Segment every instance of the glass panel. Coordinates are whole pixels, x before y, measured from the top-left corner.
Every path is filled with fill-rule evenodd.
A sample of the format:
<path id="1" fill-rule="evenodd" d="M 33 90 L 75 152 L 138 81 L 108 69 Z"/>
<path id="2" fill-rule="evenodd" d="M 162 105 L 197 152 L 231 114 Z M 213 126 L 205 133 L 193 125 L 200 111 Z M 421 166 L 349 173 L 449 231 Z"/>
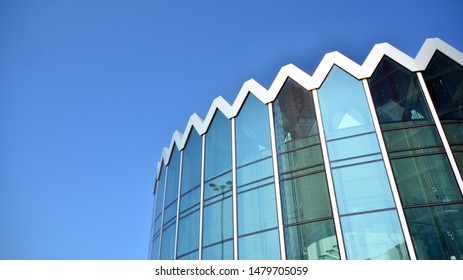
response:
<path id="1" fill-rule="evenodd" d="M 455 201 L 462 198 L 448 160 L 445 154 L 432 155 L 391 160 L 392 166 L 403 204 L 404 206 L 411 205 L 427 204 L 431 203 Z"/>
<path id="2" fill-rule="evenodd" d="M 244 166 L 237 169 L 237 185 L 240 186 L 247 183 L 252 182 L 273 176 L 273 169 L 272 158 L 268 158 L 255 163 Z"/>
<path id="3" fill-rule="evenodd" d="M 454 152 L 454 156 L 456 163 L 457 163 L 460 174 L 463 174 L 463 153 L 461 152 Z"/>
<path id="4" fill-rule="evenodd" d="M 232 172 L 229 172 L 221 176 L 211 180 L 205 183 L 204 188 L 204 200 L 206 200 L 210 198 L 231 190 L 233 185 L 232 180 Z"/>
<path id="5" fill-rule="evenodd" d="M 174 258 L 174 253 L 175 233 L 175 227 L 176 229 L 175 222 L 173 225 L 169 227 L 164 229 L 162 235 L 161 252 L 160 259 L 163 260 L 173 260 Z"/>
<path id="6" fill-rule="evenodd" d="M 238 242 L 239 258 L 241 260 L 247 259 L 248 260 L 280 260 L 280 250 L 278 232 L 275 228 L 275 230 L 268 231 L 239 238 Z"/>
<path id="7" fill-rule="evenodd" d="M 319 142 L 318 131 L 312 95 L 312 92 L 305 89 L 288 77 L 273 105 L 276 138 L 277 146 L 277 151 L 279 152 L 305 146 Z"/>
<path id="8" fill-rule="evenodd" d="M 172 203 L 171 205 L 167 207 L 164 211 L 164 219 L 163 221 L 164 225 L 168 223 L 174 218 L 176 217 L 177 211 L 177 203 Z"/>
<path id="9" fill-rule="evenodd" d="M 270 130 L 269 125 L 267 104 L 266 106 L 252 94 L 249 94 L 244 103 L 236 119 L 236 158 L 238 167 L 244 164 L 258 160 L 271 155 Z"/>
<path id="10" fill-rule="evenodd" d="M 328 220 L 320 221 L 296 226 L 286 227 L 285 230 L 285 234 L 287 258 L 289 260 L 336 260 L 340 258 L 334 227 L 332 218 Z"/>
<path id="11" fill-rule="evenodd" d="M 163 202 L 164 198 L 165 180 L 165 167 L 164 167 L 161 162 L 162 167 L 160 173 L 161 171 L 160 179 L 159 179 L 156 192 L 157 192 L 156 197 L 157 197 L 156 206 L 155 216 L 156 218 L 160 216 L 162 214 Z"/>
<path id="12" fill-rule="evenodd" d="M 227 198 L 211 205 L 204 207 L 203 228 L 203 246 L 206 246 L 216 242 L 224 240 L 233 237 L 232 210 L 232 205 L 231 198 Z"/>
<path id="13" fill-rule="evenodd" d="M 195 212 L 179 220 L 178 236 L 177 247 L 177 255 L 182 255 L 193 250 L 198 249 L 199 235 L 199 211 L 195 211 Z"/>
<path id="14" fill-rule="evenodd" d="M 436 145 L 441 145 L 442 143 L 438 134 L 438 132 L 435 126 L 426 126 L 422 127 L 410 128 L 390 131 L 384 131 L 383 135 L 387 148 L 389 152 L 396 150 L 398 150 L 424 147 Z"/>
<path id="15" fill-rule="evenodd" d="M 278 226 L 277 225 L 276 205 L 274 185 L 272 184 L 249 191 L 238 194 L 238 199 L 237 203 L 238 209 L 238 234 L 240 235 L 254 232 Z"/>
<path id="16" fill-rule="evenodd" d="M 376 111 L 382 128 L 386 128 L 407 125 L 412 125 L 424 123 L 433 123 L 432 118 L 421 89 L 416 74 L 408 70 L 391 59 L 385 55 L 371 77 L 368 81 Z"/>
<path id="17" fill-rule="evenodd" d="M 196 188 L 188 193 L 181 197 L 180 202 L 180 212 L 184 212 L 183 211 L 188 209 L 193 206 L 200 203 L 200 187 L 196 187 Z"/>
<path id="18" fill-rule="evenodd" d="M 284 223 L 288 224 L 311 220 L 331 216 L 331 210 L 325 174 L 323 171 L 315 174 L 281 182 L 280 184 L 282 197 L 283 219 Z"/>
<path id="19" fill-rule="evenodd" d="M 220 111 L 216 111 L 214 118 L 206 134 L 205 169 L 205 180 L 207 181 L 212 178 L 231 169 L 231 122 Z"/>
<path id="20" fill-rule="evenodd" d="M 205 260 L 233 260 L 233 240 L 231 240 L 226 242 L 220 243 L 216 245 L 205 248 L 203 248 L 202 255 L 202 259 Z"/>
<path id="21" fill-rule="evenodd" d="M 373 131 L 374 129 L 364 89 L 362 83 L 338 67 L 334 65 L 329 74 L 318 91 L 319 95 L 320 105 L 325 133 L 327 140 Z"/>
<path id="22" fill-rule="evenodd" d="M 201 166 L 202 154 L 201 156 L 202 148 L 202 139 L 194 129 L 193 129 L 190 134 L 183 152 L 182 166 L 183 165 L 182 171 L 181 194 L 183 194 L 197 186 L 201 184 Z"/>
<path id="23" fill-rule="evenodd" d="M 278 156 L 278 167 L 280 173 L 284 173 L 290 171 L 298 170 L 320 164 L 323 164 L 323 160 L 322 153 L 320 144 L 302 149 L 292 152 L 285 153 Z"/>
<path id="24" fill-rule="evenodd" d="M 336 196 L 340 215 L 345 214 L 395 207 L 383 161 L 380 161 L 333 169 L 332 172 L 334 183 Z"/>
<path id="25" fill-rule="evenodd" d="M 177 149 L 175 145 L 174 145 L 172 154 L 170 162 L 168 166 L 168 170 L 166 188 L 165 207 L 169 205 L 178 198 L 179 178 L 180 157 L 180 153 Z"/>
<path id="26" fill-rule="evenodd" d="M 366 155 L 377 153 L 381 153 L 375 132 L 370 134 L 368 134 L 351 137 L 327 142 L 328 150 L 330 161 L 345 159 Z"/>
<path id="27" fill-rule="evenodd" d="M 155 239 L 154 237 L 153 243 L 152 241 L 151 254 L 150 259 L 153 260 L 158 260 L 159 258 L 159 237 L 158 235 Z"/>
<path id="28" fill-rule="evenodd" d="M 341 217 L 341 221 L 346 251 L 347 258 L 355 260 L 394 260 L 409 259 L 409 258 L 396 210 L 384 211 L 367 214 L 356 215 Z"/>
<path id="29" fill-rule="evenodd" d="M 450 145 L 455 144 L 459 144 L 463 143 L 463 122 L 458 122 L 460 123 L 449 123 L 447 124 L 443 123 L 442 125 L 446 135 L 448 141 Z"/>
<path id="30" fill-rule="evenodd" d="M 198 250 L 194 252 L 190 253 L 177 258 L 179 260 L 198 260 L 199 256 Z"/>
<path id="31" fill-rule="evenodd" d="M 405 212 L 415 249 L 418 259 L 463 260 L 463 204 L 457 204 L 455 205 L 429 207 L 425 207 L 406 209 Z"/>
<path id="32" fill-rule="evenodd" d="M 423 74 L 425 81 L 435 107 L 441 120 L 463 120 L 463 67 L 437 50 Z"/>

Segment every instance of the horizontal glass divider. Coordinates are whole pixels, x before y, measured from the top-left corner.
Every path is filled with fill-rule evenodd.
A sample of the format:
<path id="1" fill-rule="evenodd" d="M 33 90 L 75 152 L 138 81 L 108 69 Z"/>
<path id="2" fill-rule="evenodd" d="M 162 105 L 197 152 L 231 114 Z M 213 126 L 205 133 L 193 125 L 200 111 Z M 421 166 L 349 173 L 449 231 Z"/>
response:
<path id="1" fill-rule="evenodd" d="M 399 130 L 403 130 L 413 128 L 418 128 L 428 126 L 435 126 L 435 123 L 433 122 L 429 122 L 431 123 L 425 123 L 413 125 L 400 127 L 388 128 L 384 128 L 382 127 L 384 124 L 381 125 L 381 131 L 383 132 L 387 132 Z M 394 122 L 397 123 L 403 123 L 401 122 Z"/>
<path id="2" fill-rule="evenodd" d="M 330 161 L 330 163 L 335 163 L 349 160 L 358 159 L 363 157 L 367 157 L 377 155 L 381 155 L 381 152 L 376 152 L 378 153 L 373 153 L 361 155 L 347 158 L 339 159 Z"/>
<path id="3" fill-rule="evenodd" d="M 185 256 L 195 252 L 200 250 L 199 249 L 198 247 L 197 249 L 195 249 L 186 253 L 184 253 L 180 255 L 177 256 L 177 259 L 181 258 Z"/>
<path id="4" fill-rule="evenodd" d="M 270 176 L 260 179 L 250 182 L 237 186 L 237 189 L 245 187 L 249 185 L 257 183 L 261 181 L 264 181 L 270 179 L 274 177 L 272 174 L 271 176 Z"/>
<path id="5" fill-rule="evenodd" d="M 227 190 L 223 192 L 208 198 L 204 200 L 204 202 L 208 202 L 208 201 L 216 199 L 216 198 L 225 194 L 231 193 L 233 191 L 230 189 L 228 190 Z"/>
<path id="6" fill-rule="evenodd" d="M 463 204 L 463 200 L 456 200 L 458 201 L 444 202 L 439 202 L 426 204 L 408 205 L 403 205 L 403 209 L 409 209 L 418 208 L 429 207 L 442 206 L 458 204 Z"/>
<path id="7" fill-rule="evenodd" d="M 312 147 L 319 145 L 320 145 L 320 142 L 315 143 L 311 144 L 301 147 L 299 147 L 295 149 L 289 150 L 282 152 L 277 152 L 277 156 L 283 155 L 289 153 L 301 150 Z"/>
<path id="8" fill-rule="evenodd" d="M 421 146 L 423 147 L 407 148 L 399 149 L 389 150 L 388 153 L 404 152 L 418 150 L 426 149 L 437 148 L 443 148 L 445 147 L 441 144 L 435 144 L 437 145 Z"/>
<path id="9" fill-rule="evenodd" d="M 215 177 L 209 178 L 208 179 L 204 181 L 204 185 L 205 185 L 209 182 L 214 180 L 230 172 L 232 172 L 232 169 L 230 169 L 228 170 L 223 172 L 219 174 L 214 176 Z"/>
<path id="10" fill-rule="evenodd" d="M 307 176 L 313 175 L 318 173 L 325 172 L 325 169 L 321 169 L 323 170 L 318 170 L 302 174 L 287 178 L 283 178 L 282 180 L 280 176 L 280 181 L 279 181 L 280 183 L 285 181 L 292 180 Z"/>
<path id="11" fill-rule="evenodd" d="M 446 152 L 444 151 L 440 151 L 438 152 L 427 152 L 420 154 L 416 154 L 400 156 L 389 155 L 389 159 L 392 160 L 408 158 L 415 157 L 427 156 L 431 155 L 446 154 Z"/>
<path id="12" fill-rule="evenodd" d="M 212 202 L 208 204 L 207 205 L 205 201 L 204 203 L 204 207 L 203 205 L 204 208 L 220 202 L 232 197 L 232 195 L 227 195 L 229 196 L 226 196 L 223 198 Z"/>
<path id="13" fill-rule="evenodd" d="M 268 155 L 270 156 L 267 156 L 263 158 L 247 163 L 237 167 L 237 170 L 241 168 L 244 168 L 245 167 L 259 162 L 262 161 L 269 159 L 273 158 L 272 157 L 272 155 Z"/>
<path id="14" fill-rule="evenodd" d="M 333 219 L 333 216 L 326 216 L 328 217 L 323 217 L 315 219 L 308 220 L 294 223 L 286 224 L 284 224 L 284 227 L 289 227 L 302 225 L 310 223 L 318 222 L 327 220 L 332 219 Z"/>
<path id="15" fill-rule="evenodd" d="M 193 214 L 198 211 L 199 211 L 199 206 L 199 204 L 198 204 L 194 206 L 189 208 L 190 209 L 186 210 L 179 214 L 179 219 L 183 219 Z M 197 209 L 192 209 L 196 207 L 197 207 L 198 207 Z M 191 212 L 188 212 L 189 211 Z"/>
<path id="16" fill-rule="evenodd" d="M 154 232 L 153 239 L 153 240 L 158 237 L 159 237 L 161 230 L 159 229 L 155 234 Z"/>
<path id="17" fill-rule="evenodd" d="M 200 184 L 196 186 L 186 192 L 182 194 L 181 193 L 181 198 L 185 196 L 194 191 L 202 185 Z"/>
<path id="18" fill-rule="evenodd" d="M 161 213 L 158 215 L 157 216 L 154 220 L 155 222 L 160 219 L 162 215 L 162 210 Z"/>
<path id="19" fill-rule="evenodd" d="M 360 162 L 349 164 L 344 165 L 340 166 L 331 167 L 331 169 L 335 169 L 342 168 L 346 167 L 359 165 L 375 162 L 379 162 L 381 161 L 382 163 L 383 159 L 381 157 L 380 159 L 376 159 L 362 162 Z"/>
<path id="20" fill-rule="evenodd" d="M 219 241 L 206 245 L 202 246 L 202 248 L 203 250 L 213 246 L 221 244 L 229 241 L 233 241 L 233 237 L 229 238 Z"/>
<path id="21" fill-rule="evenodd" d="M 251 191 L 261 188 L 266 187 L 266 186 L 274 184 L 273 180 L 272 182 L 269 182 L 265 184 L 254 187 L 243 191 L 238 191 L 237 194 L 241 194 Z"/>
<path id="22" fill-rule="evenodd" d="M 173 205 L 173 204 L 177 202 L 177 199 L 173 199 L 175 200 L 173 201 L 168 205 L 164 207 L 164 210 L 168 208 Z"/>
<path id="23" fill-rule="evenodd" d="M 463 123 L 463 120 L 440 120 L 442 124 L 456 124 Z"/>
<path id="24" fill-rule="evenodd" d="M 339 216 L 341 217 L 352 216 L 366 214 L 375 213 L 384 211 L 397 210 L 396 207 L 390 207 L 388 208 L 384 208 L 372 210 L 357 212 L 345 214 L 340 214 Z"/>
<path id="25" fill-rule="evenodd" d="M 253 232 L 240 235 L 238 235 L 238 238 L 241 238 L 249 236 L 258 234 L 273 230 L 278 229 L 278 226 L 276 226 L 274 227 L 265 229 Z"/>
<path id="26" fill-rule="evenodd" d="M 162 230 L 163 232 L 167 230 L 169 227 L 174 226 L 176 221 L 176 217 L 173 218 L 168 222 L 164 224 Z"/>
<path id="27" fill-rule="evenodd" d="M 450 147 L 461 146 L 463 146 L 463 142 L 455 142 L 451 144 L 450 143 Z"/>
<path id="28" fill-rule="evenodd" d="M 352 138 L 360 136 L 362 136 L 370 134 L 376 134 L 376 132 L 374 131 L 368 131 L 370 132 L 365 132 L 353 135 L 350 135 L 337 138 L 326 140 L 327 143 L 345 139 Z"/>
<path id="29" fill-rule="evenodd" d="M 325 166 L 324 165 L 323 161 L 322 163 L 317 164 L 301 168 L 295 169 L 290 171 L 282 172 L 279 173 L 280 176 L 283 176 L 287 174 L 301 171 L 308 169 L 310 169 L 321 166 Z"/>

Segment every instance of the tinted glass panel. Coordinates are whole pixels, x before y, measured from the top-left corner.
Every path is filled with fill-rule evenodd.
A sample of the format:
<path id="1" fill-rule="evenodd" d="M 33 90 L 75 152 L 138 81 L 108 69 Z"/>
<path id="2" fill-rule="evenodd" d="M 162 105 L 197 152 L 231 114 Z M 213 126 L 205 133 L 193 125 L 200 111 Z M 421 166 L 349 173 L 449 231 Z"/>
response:
<path id="1" fill-rule="evenodd" d="M 205 207 L 203 212 L 204 216 L 203 221 L 203 247 L 213 243 L 226 239 L 233 237 L 232 216 L 232 210 L 231 198 L 227 198 L 211 205 Z"/>
<path id="2" fill-rule="evenodd" d="M 333 169 L 332 172 L 338 205 L 339 213 L 344 214 L 367 211 L 386 208 L 395 207 L 388 180 L 385 170 L 383 162 L 380 161 Z"/>
<path id="3" fill-rule="evenodd" d="M 334 228 L 333 219 L 327 220 L 288 227 L 285 228 L 285 234 L 287 258 L 289 260 L 334 260 L 339 259 L 339 251 Z"/>
<path id="4" fill-rule="evenodd" d="M 162 235 L 161 252 L 160 259 L 163 260 L 173 260 L 174 258 L 174 253 L 175 233 L 175 227 L 176 229 L 175 222 L 173 225 L 168 227 L 164 229 Z"/>
<path id="5" fill-rule="evenodd" d="M 192 190 L 183 196 L 181 197 L 180 204 L 180 212 L 181 212 L 190 208 L 191 207 L 200 203 L 200 187 L 197 187 L 193 190 Z"/>
<path id="6" fill-rule="evenodd" d="M 372 154 L 380 152 L 378 141 L 375 133 L 366 134 L 333 141 L 327 142 L 328 149 L 330 161 L 332 161 Z"/>
<path id="7" fill-rule="evenodd" d="M 204 188 L 204 198 L 205 200 L 231 190 L 233 185 L 232 180 L 232 172 L 229 172 L 221 176 L 215 178 L 205 183 Z"/>
<path id="8" fill-rule="evenodd" d="M 243 166 L 237 169 L 237 185 L 240 186 L 247 183 L 259 180 L 273 176 L 273 169 L 272 158 L 268 158 L 255 163 L 249 165 Z"/>
<path id="9" fill-rule="evenodd" d="M 240 235 L 254 232 L 278 226 L 277 225 L 276 206 L 274 185 L 273 184 L 244 192 L 238 194 L 238 234 Z"/>
<path id="10" fill-rule="evenodd" d="M 362 83 L 338 67 L 334 65 L 329 74 L 318 91 L 323 122 L 326 138 L 328 140 L 366 132 L 373 131 L 374 129 L 368 105 Z"/>
<path id="11" fill-rule="evenodd" d="M 156 202 L 156 207 L 155 216 L 156 218 L 160 216 L 162 213 L 163 204 L 165 187 L 165 168 L 162 164 L 161 173 L 161 175 L 157 185 L 156 196 L 157 201 Z"/>
<path id="12" fill-rule="evenodd" d="M 199 211 L 195 211 L 195 212 L 179 220 L 178 236 L 177 247 L 177 255 L 182 255 L 186 253 L 190 252 L 198 248 L 199 236 Z"/>
<path id="13" fill-rule="evenodd" d="M 289 224 L 331 216 L 331 210 L 325 174 L 323 171 L 322 172 L 290 180 L 281 181 L 280 185 L 282 194 L 283 220 L 285 224 Z"/>
<path id="14" fill-rule="evenodd" d="M 182 256 L 181 257 L 177 257 L 178 260 L 198 260 L 199 256 L 199 255 L 198 251 L 196 251 Z"/>
<path id="15" fill-rule="evenodd" d="M 422 127 L 410 128 L 390 131 L 384 131 L 383 135 L 388 151 L 400 150 L 424 147 L 436 145 L 440 145 L 442 143 L 438 134 L 437 130 L 435 126 L 426 126 Z"/>
<path id="16" fill-rule="evenodd" d="M 159 236 L 157 236 L 152 242 L 151 255 L 152 256 L 150 256 L 152 260 L 158 260 L 159 258 Z"/>
<path id="17" fill-rule="evenodd" d="M 206 181 L 218 175 L 231 169 L 231 122 L 219 111 L 217 111 L 209 128 L 206 134 L 205 169 L 205 179 Z"/>
<path id="18" fill-rule="evenodd" d="M 258 160 L 271 155 L 270 132 L 268 116 L 268 107 L 256 98 L 253 94 L 249 94 L 240 111 L 239 114 L 236 118 L 236 147 L 237 155 L 236 153 L 237 165 L 238 167 L 244 164 Z"/>
<path id="19" fill-rule="evenodd" d="M 233 260 L 233 240 L 217 244 L 203 249 L 202 254 L 202 259 L 205 260 Z"/>
<path id="20" fill-rule="evenodd" d="M 456 201 L 462 198 L 452 171 L 447 158 L 445 154 L 433 155 L 391 160 L 392 166 L 401 197 L 404 206 L 411 205 Z"/>
<path id="21" fill-rule="evenodd" d="M 276 260 L 280 259 L 280 248 L 279 243 L 278 232 L 276 229 L 269 231 L 251 235 L 245 237 L 239 238 L 238 245 L 239 255 L 239 259 L 256 260 Z"/>
<path id="22" fill-rule="evenodd" d="M 180 153 L 177 149 L 175 145 L 172 149 L 173 151 L 172 153 L 170 162 L 168 166 L 168 170 L 166 188 L 165 207 L 169 205 L 175 200 L 178 198 L 179 179 L 180 157 Z"/>
<path id="23" fill-rule="evenodd" d="M 181 194 L 183 194 L 195 187 L 200 185 L 201 169 L 202 139 L 194 129 L 191 132 L 184 150 L 182 162 L 183 166 L 182 171 Z"/>
<path id="24" fill-rule="evenodd" d="M 435 259 L 452 260 L 454 259 L 463 260 L 463 204 L 457 204 L 444 206 L 426 207 L 407 209 L 405 211 L 418 260 L 419 259 Z"/>
<path id="25" fill-rule="evenodd" d="M 403 236 L 396 211 L 388 211 L 376 212 L 368 214 L 355 215 L 342 217 L 341 221 L 345 243 L 347 258 L 355 260 L 391 260 L 409 259 Z"/>
<path id="26" fill-rule="evenodd" d="M 312 146 L 292 152 L 288 152 L 280 155 L 278 157 L 279 172 L 282 173 L 301 169 L 323 164 L 323 160 L 322 153 L 320 145 Z"/>

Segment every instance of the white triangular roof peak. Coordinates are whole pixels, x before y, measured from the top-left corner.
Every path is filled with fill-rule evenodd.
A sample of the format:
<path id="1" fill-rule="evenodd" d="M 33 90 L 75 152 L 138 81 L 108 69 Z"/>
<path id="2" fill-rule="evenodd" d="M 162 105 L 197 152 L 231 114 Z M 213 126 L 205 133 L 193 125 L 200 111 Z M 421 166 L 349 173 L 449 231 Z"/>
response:
<path id="1" fill-rule="evenodd" d="M 324 57 L 314 72 L 313 76 L 311 76 L 294 65 L 289 64 L 282 67 L 268 90 L 253 79 L 246 81 L 241 88 L 232 106 L 221 96 L 215 98 L 204 120 L 195 113 L 191 116 L 183 134 L 178 131 L 174 131 L 170 147 L 163 149 L 162 156 L 157 167 L 157 174 L 156 179 L 158 179 L 162 164 L 166 166 L 169 162 L 172 149 L 175 143 L 180 151 L 184 148 L 189 134 L 194 127 L 201 136 L 206 132 L 214 115 L 217 110 L 221 111 L 228 119 L 235 117 L 241 108 L 248 94 L 252 94 L 265 104 L 267 104 L 274 101 L 287 79 L 290 78 L 308 90 L 318 89 L 320 87 L 334 65 L 336 65 L 351 75 L 358 79 L 363 79 L 371 77 L 384 55 L 389 57 L 408 69 L 413 72 L 425 70 L 437 49 L 438 50 L 463 66 L 463 53 L 462 53 L 438 38 L 432 38 L 426 40 L 415 59 L 387 43 L 376 44 L 372 49 L 362 65 L 358 64 L 337 51 L 328 53 Z"/>

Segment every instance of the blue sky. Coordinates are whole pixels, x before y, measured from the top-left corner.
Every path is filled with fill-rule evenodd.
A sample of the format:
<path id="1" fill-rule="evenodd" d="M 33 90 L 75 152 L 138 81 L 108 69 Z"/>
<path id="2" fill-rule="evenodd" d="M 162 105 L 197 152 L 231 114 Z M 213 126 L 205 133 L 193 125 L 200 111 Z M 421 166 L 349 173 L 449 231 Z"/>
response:
<path id="1" fill-rule="evenodd" d="M 253 78 L 268 88 L 281 67 L 291 62 L 311 75 L 326 52 L 337 50 L 361 64 L 375 43 L 388 42 L 414 58 L 426 38 L 438 37 L 462 51 L 463 1 L 413 1 L 304 1 L 300 0 L 246 1 L 216 1 L 80 0 L 0 0 L 0 259 L 146 259 L 147 255 L 153 202 L 152 195 L 156 167 L 163 147 L 169 145 L 174 130 L 183 131 L 191 114 L 205 116 L 213 99 L 221 94 L 231 104 L 245 80 Z"/>

